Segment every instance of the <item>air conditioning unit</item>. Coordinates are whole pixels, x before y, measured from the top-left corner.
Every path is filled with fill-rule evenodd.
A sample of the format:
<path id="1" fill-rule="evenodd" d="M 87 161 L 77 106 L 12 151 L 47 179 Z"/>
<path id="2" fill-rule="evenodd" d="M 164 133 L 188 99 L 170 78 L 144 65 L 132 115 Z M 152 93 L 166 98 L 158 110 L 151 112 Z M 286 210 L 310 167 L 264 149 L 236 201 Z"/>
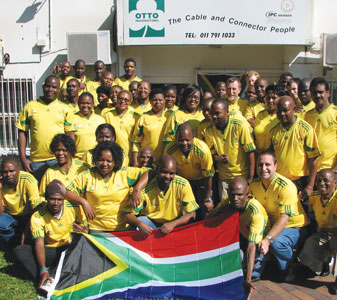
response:
<path id="1" fill-rule="evenodd" d="M 326 67 L 336 67 L 337 65 L 337 34 L 324 34 L 323 37 L 323 66 Z"/>
<path id="2" fill-rule="evenodd" d="M 87 65 L 92 65 L 98 60 L 102 60 L 106 64 L 111 64 L 110 36 L 110 31 L 106 30 L 104 31 L 91 32 L 77 33 L 67 33 L 67 50 L 68 60 L 72 65 L 79 59 L 83 59 Z"/>

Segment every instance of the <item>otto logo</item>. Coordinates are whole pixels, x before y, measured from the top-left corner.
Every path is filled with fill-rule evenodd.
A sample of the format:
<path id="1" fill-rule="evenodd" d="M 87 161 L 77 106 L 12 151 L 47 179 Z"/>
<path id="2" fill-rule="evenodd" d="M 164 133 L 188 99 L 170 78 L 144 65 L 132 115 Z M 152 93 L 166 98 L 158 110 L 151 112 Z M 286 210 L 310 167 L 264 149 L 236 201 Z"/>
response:
<path id="1" fill-rule="evenodd" d="M 129 0 L 129 11 L 130 21 L 129 36 L 134 38 L 139 37 L 165 37 L 165 19 L 164 0 Z"/>
<path id="2" fill-rule="evenodd" d="M 268 18 L 272 18 L 277 17 L 277 13 L 272 11 L 268 11 L 270 12 L 266 12 L 265 16 Z"/>

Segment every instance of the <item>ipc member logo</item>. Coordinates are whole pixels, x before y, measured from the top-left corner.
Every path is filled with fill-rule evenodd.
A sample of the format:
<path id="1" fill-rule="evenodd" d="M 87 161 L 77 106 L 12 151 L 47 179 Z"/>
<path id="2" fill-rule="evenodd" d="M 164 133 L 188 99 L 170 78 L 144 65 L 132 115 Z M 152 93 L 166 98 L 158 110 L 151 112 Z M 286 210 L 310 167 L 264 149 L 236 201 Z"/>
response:
<path id="1" fill-rule="evenodd" d="M 129 16 L 130 20 L 129 37 L 165 37 L 164 16 L 164 0 L 129 0 Z"/>

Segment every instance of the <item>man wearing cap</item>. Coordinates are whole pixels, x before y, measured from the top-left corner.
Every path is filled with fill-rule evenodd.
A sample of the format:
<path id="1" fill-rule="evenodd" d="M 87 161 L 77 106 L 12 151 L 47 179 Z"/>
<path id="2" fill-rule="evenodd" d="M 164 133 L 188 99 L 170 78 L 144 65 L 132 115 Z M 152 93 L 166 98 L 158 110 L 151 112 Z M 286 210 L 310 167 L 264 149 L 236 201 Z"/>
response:
<path id="1" fill-rule="evenodd" d="M 44 284 L 46 280 L 52 281 L 51 277 L 49 273 L 48 267 L 54 265 L 58 262 L 61 252 L 65 250 L 71 241 L 71 232 L 88 232 L 87 221 L 85 216 L 81 207 L 65 200 L 65 196 L 66 190 L 61 181 L 55 179 L 46 186 L 45 197 L 47 202 L 42 208 L 34 213 L 31 219 L 31 229 L 33 237 L 35 241 L 35 247 L 28 245 L 22 245 L 15 248 L 14 253 L 17 259 L 35 279 L 40 278 L 39 284 L 39 288 Z"/>

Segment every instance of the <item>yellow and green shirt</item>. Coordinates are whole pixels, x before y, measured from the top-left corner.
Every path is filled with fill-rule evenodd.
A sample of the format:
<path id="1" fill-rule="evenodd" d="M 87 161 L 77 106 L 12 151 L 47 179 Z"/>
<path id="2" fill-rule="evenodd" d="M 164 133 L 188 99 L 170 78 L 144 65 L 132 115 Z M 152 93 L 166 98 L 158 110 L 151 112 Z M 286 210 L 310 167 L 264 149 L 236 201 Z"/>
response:
<path id="1" fill-rule="evenodd" d="M 239 215 L 239 228 L 240 234 L 246 238 L 250 242 L 257 244 L 262 240 L 265 235 L 269 230 L 269 219 L 266 211 L 261 203 L 254 198 L 249 198 L 244 209 Z M 214 210 L 212 210 L 212 215 L 217 215 L 217 214 L 227 210 L 233 210 L 230 206 L 228 196 L 225 196 L 220 202 Z"/>
<path id="2" fill-rule="evenodd" d="M 56 158 L 50 151 L 49 147 L 52 140 L 56 134 L 63 134 L 66 132 L 74 131 L 73 122 L 73 114 L 67 105 L 57 99 L 48 104 L 41 99 L 30 101 L 25 105 L 17 121 L 16 126 L 18 129 L 26 132 L 30 130 L 31 136 L 31 141 L 30 145 L 31 149 L 31 160 L 35 162 L 48 160 Z"/>
<path id="3" fill-rule="evenodd" d="M 243 116 L 244 116 L 246 108 L 249 102 L 248 100 L 237 97 L 239 98 L 232 102 L 230 100 L 226 99 L 228 103 L 228 111 L 230 115 L 235 115 L 239 113 L 240 114 Z"/>
<path id="4" fill-rule="evenodd" d="M 265 108 L 264 104 L 255 99 L 251 101 L 247 105 L 244 113 L 244 117 L 248 120 L 253 118 L 254 119 L 256 118 L 259 112 L 265 110 Z"/>
<path id="5" fill-rule="evenodd" d="M 137 100 L 136 102 L 131 105 L 131 106 L 135 112 L 139 114 L 140 115 L 141 115 L 147 112 L 152 110 L 152 107 L 150 101 L 145 105 L 140 105 Z"/>
<path id="6" fill-rule="evenodd" d="M 129 91 L 129 86 L 132 81 L 142 82 L 141 81 L 143 80 L 139 77 L 137 76 L 136 75 L 134 79 L 130 80 L 126 79 L 125 76 L 123 76 L 116 78 L 114 81 L 114 85 L 116 85 L 120 86 L 125 90 Z"/>
<path id="7" fill-rule="evenodd" d="M 189 180 L 199 180 L 206 177 L 212 177 L 214 174 L 213 161 L 211 152 L 206 143 L 194 137 L 193 144 L 190 151 L 186 157 L 179 148 L 176 140 L 168 144 L 165 149 L 164 155 L 170 155 L 174 157 L 177 163 L 177 174 Z"/>
<path id="8" fill-rule="evenodd" d="M 332 104 L 319 114 L 315 108 L 305 114 L 305 119 L 313 128 L 317 136 L 320 151 L 322 155 L 318 159 L 317 163 L 318 171 L 325 168 L 332 168 L 336 165 L 337 147 L 336 148 L 337 140 L 337 107 Z"/>
<path id="9" fill-rule="evenodd" d="M 7 185 L 3 184 L 1 192 L 3 197 L 3 201 L 4 211 L 11 215 L 17 216 L 30 214 L 36 207 L 42 203 L 43 199 L 41 199 L 39 194 L 38 187 L 38 183 L 34 176 L 29 173 L 24 171 L 20 171 L 18 182 L 15 189 L 8 188 Z"/>
<path id="10" fill-rule="evenodd" d="M 75 178 L 82 172 L 87 170 L 91 167 L 83 161 L 81 160 L 76 159 L 72 159 L 70 168 L 67 172 L 62 169 L 57 163 L 47 169 L 43 176 L 41 180 L 39 189 L 40 195 L 44 197 L 45 193 L 46 186 L 52 181 L 55 179 L 61 180 L 60 181 L 64 184 L 62 185 L 67 186 L 74 181 Z"/>
<path id="11" fill-rule="evenodd" d="M 88 221 L 90 230 L 110 231 L 126 229 L 126 224 L 122 214 L 122 209 L 128 204 L 129 198 L 129 188 L 135 185 L 141 174 L 148 170 L 144 168 L 121 167 L 123 168 L 117 172 L 113 172 L 111 176 L 108 180 L 104 180 L 99 172 L 96 168 L 92 168 L 87 171 L 81 173 L 67 189 L 79 195 L 87 200 L 93 209 L 96 215 L 96 218 Z"/>
<path id="12" fill-rule="evenodd" d="M 206 143 L 210 148 L 212 155 L 217 155 L 219 156 L 227 154 L 229 158 L 229 162 L 227 164 L 221 163 L 217 163 L 217 167 L 220 179 L 232 179 L 237 176 L 247 177 L 249 170 L 249 160 L 247 154 L 256 150 L 253 139 L 249 129 L 242 121 L 235 117 L 229 116 L 227 125 L 223 132 L 215 127 L 213 123 L 206 129 Z"/>
<path id="13" fill-rule="evenodd" d="M 114 128 L 116 132 L 116 142 L 121 146 L 124 151 L 128 155 L 129 159 L 132 159 L 132 148 L 131 143 L 133 130 L 136 122 L 139 117 L 139 114 L 129 109 L 121 115 L 119 115 L 116 109 L 111 109 L 113 110 L 108 111 L 104 116 L 106 123 L 111 124 Z"/>
<path id="14" fill-rule="evenodd" d="M 76 153 L 76 158 L 81 158 L 85 152 L 95 147 L 97 143 L 96 140 L 95 132 L 98 126 L 105 123 L 104 118 L 94 113 L 93 113 L 88 117 L 83 116 L 80 111 L 74 115 L 73 123 L 74 127 L 75 143 L 77 152 Z"/>
<path id="15" fill-rule="evenodd" d="M 299 113 L 295 113 L 297 116 L 304 120 L 305 120 L 305 114 L 309 111 L 315 108 L 315 103 L 312 101 L 310 101 L 305 107 L 303 104 L 302 109 L 303 110 Z"/>
<path id="16" fill-rule="evenodd" d="M 212 123 L 212 121 L 205 119 L 201 121 L 199 125 L 197 130 L 197 134 L 196 137 L 201 140 L 205 141 L 205 136 L 207 127 L 211 125 Z"/>
<path id="17" fill-rule="evenodd" d="M 32 235 L 34 239 L 43 238 L 45 246 L 54 248 L 64 246 L 70 244 L 71 240 L 71 234 L 73 231 L 73 224 L 76 223 L 82 226 L 88 226 L 86 218 L 81 206 L 71 203 L 64 199 L 61 216 L 58 218 L 51 214 L 48 209 L 46 204 L 39 210 L 35 212 L 32 216 L 31 221 L 31 226 Z"/>
<path id="18" fill-rule="evenodd" d="M 184 123 L 187 122 L 192 126 L 194 136 L 196 136 L 197 130 L 200 123 L 204 118 L 202 111 L 202 110 L 198 109 L 196 113 L 194 114 L 188 112 L 184 110 L 178 110 L 172 113 L 170 117 L 168 118 L 164 132 L 164 144 L 166 145 L 170 142 L 174 140 L 179 125 Z"/>
<path id="19" fill-rule="evenodd" d="M 291 180 L 296 180 L 301 177 L 309 175 L 308 162 L 308 158 L 314 158 L 320 156 L 320 151 L 316 135 L 312 127 L 305 121 L 297 117 L 295 123 L 287 131 L 280 122 L 274 127 L 270 131 L 269 145 L 274 149 L 278 165 L 277 172 Z"/>
<path id="20" fill-rule="evenodd" d="M 267 187 L 265 187 L 260 178 L 255 178 L 249 187 L 249 193 L 253 195 L 262 205 L 265 209 L 268 215 L 272 227 L 283 213 L 289 215 L 289 220 L 285 228 L 302 227 L 308 225 L 308 220 L 297 194 L 297 189 L 294 183 L 285 177 L 277 173 Z"/>
<path id="21" fill-rule="evenodd" d="M 153 149 L 154 153 L 155 161 L 159 161 L 159 160 L 163 153 L 164 149 L 164 145 L 163 138 L 165 126 L 167 119 L 167 115 L 164 110 L 160 116 L 157 116 L 152 110 L 147 112 L 140 116 L 135 125 L 132 138 L 133 149 L 131 150 L 134 152 L 139 152 L 142 147 L 148 147 Z"/>
<path id="22" fill-rule="evenodd" d="M 319 231 L 323 226 L 337 226 L 337 189 L 333 194 L 330 199 L 326 200 L 326 201 L 321 199 L 321 195 L 319 191 L 314 191 L 310 197 L 309 195 L 309 206 L 308 213 L 313 212 L 318 226 L 317 230 Z"/>
<path id="23" fill-rule="evenodd" d="M 155 178 L 142 190 L 141 197 L 141 203 L 137 208 L 133 209 L 129 206 L 123 211 L 130 213 L 144 215 L 158 223 L 163 224 L 176 219 L 182 216 L 183 212 L 188 213 L 196 211 L 199 207 L 193 194 L 192 189 L 188 181 L 180 176 L 176 175 L 170 184 L 168 189 L 165 194 L 158 186 L 157 178 Z"/>
<path id="24" fill-rule="evenodd" d="M 253 132 L 254 137 L 257 150 L 260 151 L 265 150 L 267 149 L 269 145 L 268 138 L 270 130 L 274 127 L 279 123 L 276 113 L 272 115 L 269 114 L 268 110 L 263 110 L 258 113 L 256 118 L 255 119 L 255 126 Z"/>

